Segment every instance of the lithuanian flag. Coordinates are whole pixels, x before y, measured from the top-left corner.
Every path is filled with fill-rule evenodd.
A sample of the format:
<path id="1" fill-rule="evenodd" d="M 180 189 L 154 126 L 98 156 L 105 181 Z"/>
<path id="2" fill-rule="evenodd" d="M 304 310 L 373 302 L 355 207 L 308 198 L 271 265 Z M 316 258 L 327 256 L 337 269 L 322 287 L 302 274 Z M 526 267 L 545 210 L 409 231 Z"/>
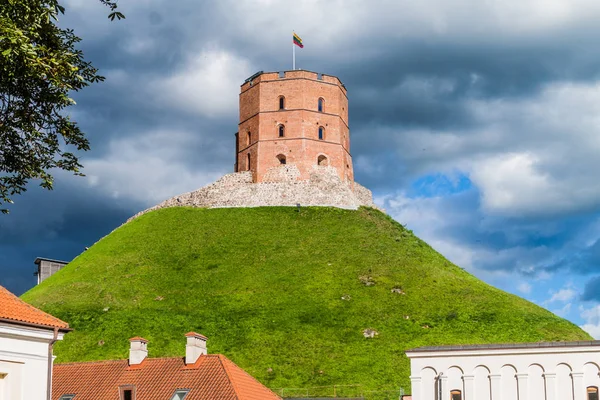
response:
<path id="1" fill-rule="evenodd" d="M 302 39 L 295 33 L 293 33 L 293 43 L 301 48 L 303 48 L 304 47 L 302 43 Z"/>

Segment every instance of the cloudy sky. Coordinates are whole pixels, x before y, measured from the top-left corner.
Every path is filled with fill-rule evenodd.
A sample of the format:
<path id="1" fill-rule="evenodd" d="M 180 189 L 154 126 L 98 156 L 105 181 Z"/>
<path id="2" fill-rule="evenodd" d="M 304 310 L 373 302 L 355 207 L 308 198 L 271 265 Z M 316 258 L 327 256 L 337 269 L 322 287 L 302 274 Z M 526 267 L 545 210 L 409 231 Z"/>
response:
<path id="1" fill-rule="evenodd" d="M 174 195 L 198 188 L 233 170 L 239 84 L 255 72 L 291 69 L 292 28 L 302 37 L 306 48 L 297 51 L 297 67 L 338 76 L 348 88 L 352 147 L 357 181 L 373 190 L 378 204 L 452 261 L 491 284 L 531 300 L 572 321 L 600 339 L 600 123 L 600 3 L 596 0 L 300 0 L 288 1 L 266 0 L 121 0 L 119 6 L 128 19 L 111 23 L 105 18 L 109 11 L 93 0 L 66 0 L 67 14 L 60 21 L 84 39 L 80 46 L 107 80 L 76 95 L 78 105 L 70 111 L 91 139 L 92 150 L 82 155 L 86 178 L 57 173 L 54 192 L 45 192 L 33 185 L 25 195 L 18 197 L 8 216 L 0 216 L 0 284 L 19 294 L 35 284 L 33 259 L 38 256 L 69 260 L 138 211 Z"/>

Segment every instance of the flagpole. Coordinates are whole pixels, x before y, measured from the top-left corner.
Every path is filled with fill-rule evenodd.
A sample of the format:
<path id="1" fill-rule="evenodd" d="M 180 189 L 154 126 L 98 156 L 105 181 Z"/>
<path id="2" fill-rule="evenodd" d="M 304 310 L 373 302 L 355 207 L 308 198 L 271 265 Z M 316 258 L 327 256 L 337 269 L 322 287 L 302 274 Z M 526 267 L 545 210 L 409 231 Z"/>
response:
<path id="1" fill-rule="evenodd" d="M 293 70 L 295 70 L 295 48 L 296 46 L 293 39 L 292 43 L 293 53 Z"/>

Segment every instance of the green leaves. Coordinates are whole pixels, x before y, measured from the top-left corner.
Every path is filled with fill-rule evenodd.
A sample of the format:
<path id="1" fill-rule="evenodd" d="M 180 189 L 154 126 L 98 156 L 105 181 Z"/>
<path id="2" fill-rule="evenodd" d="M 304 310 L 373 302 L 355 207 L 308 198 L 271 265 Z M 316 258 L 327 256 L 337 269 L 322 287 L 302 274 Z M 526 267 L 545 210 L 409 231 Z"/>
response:
<path id="1" fill-rule="evenodd" d="M 76 154 L 64 150 L 69 146 L 82 151 L 89 150 L 89 142 L 75 121 L 70 120 L 64 110 L 75 103 L 70 94 L 96 82 L 105 80 L 75 46 L 81 39 L 75 35 L 72 29 L 61 29 L 56 25 L 57 15 L 65 13 L 65 8 L 56 0 L 0 0 L 0 212 L 7 213 L 3 205 L 12 203 L 13 197 L 24 192 L 30 179 L 40 180 L 40 186 L 51 190 L 53 186 L 53 177 L 48 171 L 58 168 L 80 176 L 82 167 Z M 110 20 L 126 18 L 118 11 L 116 1 L 98 0 L 111 9 Z"/>
<path id="2" fill-rule="evenodd" d="M 116 18 L 119 20 L 124 19 L 125 19 L 125 15 L 124 15 L 120 12 L 113 12 L 109 14 L 108 18 L 112 21 Z"/>

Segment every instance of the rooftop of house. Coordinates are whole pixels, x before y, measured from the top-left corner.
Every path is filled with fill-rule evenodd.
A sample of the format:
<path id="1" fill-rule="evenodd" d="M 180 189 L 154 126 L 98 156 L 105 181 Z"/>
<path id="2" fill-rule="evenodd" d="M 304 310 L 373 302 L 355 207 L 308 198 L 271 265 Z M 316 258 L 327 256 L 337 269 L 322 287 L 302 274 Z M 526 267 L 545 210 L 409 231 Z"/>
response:
<path id="1" fill-rule="evenodd" d="M 47 258 L 42 257 L 38 257 L 34 260 L 34 264 L 39 265 L 41 261 L 46 261 L 54 263 L 64 264 L 65 265 L 69 263 L 68 261 L 65 261 Z"/>
<path id="2" fill-rule="evenodd" d="M 464 345 L 432 346 L 421 347 L 405 351 L 407 352 L 425 352 L 448 351 L 478 350 L 483 349 L 523 349 L 548 348 L 579 347 L 600 346 L 600 340 L 594 340 L 592 341 L 567 341 L 545 342 L 522 343 L 488 344 Z"/>
<path id="3" fill-rule="evenodd" d="M 112 400 L 118 398 L 119 388 L 126 387 L 134 388 L 135 399 L 152 400 L 173 399 L 177 390 L 188 390 L 185 400 L 215 399 L 226 400 L 279 400 L 279 397 L 223 355 L 202 355 L 192 364 L 186 365 L 185 358 L 146 358 L 138 365 L 129 365 L 128 360 L 124 360 L 55 364 L 53 371 L 53 382 L 52 399 L 57 400 L 67 394 L 75 395 L 76 400 Z"/>
<path id="4" fill-rule="evenodd" d="M 0 321 L 9 322 L 17 324 L 47 328 L 57 328 L 63 331 L 69 330 L 69 324 L 57 318 L 38 309 L 23 301 L 3 287 L 0 286 L 0 315 Z"/>

